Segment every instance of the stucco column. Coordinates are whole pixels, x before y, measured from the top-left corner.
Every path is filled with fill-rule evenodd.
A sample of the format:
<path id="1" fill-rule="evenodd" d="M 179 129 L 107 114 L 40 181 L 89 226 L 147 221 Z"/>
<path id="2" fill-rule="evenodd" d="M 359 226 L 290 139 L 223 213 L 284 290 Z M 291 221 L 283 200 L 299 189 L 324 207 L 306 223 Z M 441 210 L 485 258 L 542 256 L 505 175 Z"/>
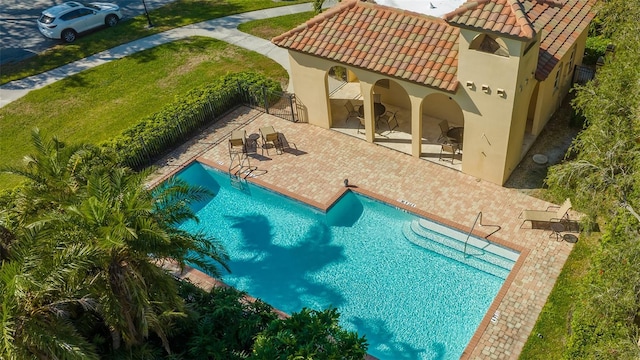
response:
<path id="1" fill-rule="evenodd" d="M 410 96 L 411 106 L 411 142 L 412 144 L 411 149 L 412 156 L 420 158 L 422 151 L 422 135 L 423 131 L 422 112 L 422 98 L 415 98 L 414 96 Z"/>
<path id="2" fill-rule="evenodd" d="M 360 83 L 361 89 L 361 94 L 363 98 L 363 104 L 365 124 L 365 136 L 367 142 L 373 143 L 375 138 L 375 125 L 374 106 L 372 94 L 372 85 L 361 81 Z"/>

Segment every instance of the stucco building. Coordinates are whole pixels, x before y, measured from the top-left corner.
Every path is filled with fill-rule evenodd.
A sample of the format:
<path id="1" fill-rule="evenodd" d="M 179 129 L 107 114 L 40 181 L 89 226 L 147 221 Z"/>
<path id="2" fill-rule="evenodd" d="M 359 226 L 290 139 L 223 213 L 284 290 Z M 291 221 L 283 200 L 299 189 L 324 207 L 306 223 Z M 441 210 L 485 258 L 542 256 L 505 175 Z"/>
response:
<path id="1" fill-rule="evenodd" d="M 329 74 L 340 68 L 345 70 L 347 82 L 358 86 L 363 112 L 364 138 L 371 142 L 384 141 L 376 129 L 375 95 L 388 107 L 400 109 L 405 118 L 406 152 L 418 157 L 425 155 L 427 145 L 438 140 L 427 135 L 427 129 L 433 129 L 443 119 L 453 126 L 463 127 L 461 166 L 463 172 L 494 183 L 503 184 L 558 107 L 571 86 L 574 66 L 581 63 L 584 52 L 588 26 L 594 15 L 592 8 L 596 0 L 471 0 L 440 18 L 418 13 L 356 0 L 349 0 L 341 3 L 292 30 L 273 39 L 273 43 L 288 50 L 294 91 L 303 116 L 309 123 L 326 128 L 334 128 L 348 121 L 340 103 L 332 101 Z"/>

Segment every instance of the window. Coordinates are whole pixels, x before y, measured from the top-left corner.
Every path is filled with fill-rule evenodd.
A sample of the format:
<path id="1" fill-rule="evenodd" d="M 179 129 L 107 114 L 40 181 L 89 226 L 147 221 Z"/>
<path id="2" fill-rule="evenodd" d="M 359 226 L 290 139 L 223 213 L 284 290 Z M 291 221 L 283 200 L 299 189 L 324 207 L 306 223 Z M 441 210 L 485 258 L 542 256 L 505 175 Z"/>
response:
<path id="1" fill-rule="evenodd" d="M 570 74 L 573 68 L 574 59 L 575 55 L 575 46 L 572 50 L 570 57 L 569 64 L 568 62 L 567 75 L 569 75 Z"/>
<path id="2" fill-rule="evenodd" d="M 562 64 L 559 64 L 558 69 L 556 73 L 554 84 L 554 89 L 558 89 L 559 87 L 560 81 L 560 77 L 562 69 Z"/>
<path id="3" fill-rule="evenodd" d="M 509 57 L 508 49 L 505 42 L 498 38 L 494 38 L 488 35 L 484 34 L 480 34 L 472 41 L 469 47 L 471 49 L 493 54 L 505 57 Z"/>

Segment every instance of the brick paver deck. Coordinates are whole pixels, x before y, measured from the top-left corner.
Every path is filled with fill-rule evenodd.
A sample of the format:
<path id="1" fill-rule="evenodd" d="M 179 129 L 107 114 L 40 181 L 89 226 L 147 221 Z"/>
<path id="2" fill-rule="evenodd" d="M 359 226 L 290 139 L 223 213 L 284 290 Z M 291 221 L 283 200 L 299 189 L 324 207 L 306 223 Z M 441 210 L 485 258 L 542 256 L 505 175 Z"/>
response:
<path id="1" fill-rule="evenodd" d="M 551 204 L 523 194 L 515 190 L 501 187 L 434 163 L 422 160 L 333 131 L 306 124 L 293 123 L 243 107 L 238 109 L 171 154 L 159 164 L 160 168 L 152 183 L 157 183 L 195 159 L 226 171 L 229 167 L 228 138 L 232 130 L 244 127 L 249 137 L 257 136 L 259 128 L 270 124 L 297 148 L 278 155 L 272 150 L 262 156 L 260 150 L 249 160 L 258 169 L 249 180 L 295 197 L 321 208 L 326 208 L 345 190 L 343 182 L 345 178 L 360 191 L 377 196 L 394 204 L 446 223 L 468 232 L 479 212 L 483 212 L 483 225 L 500 225 L 500 230 L 488 238 L 493 241 L 521 251 L 520 257 L 462 356 L 469 359 L 516 359 L 521 351 L 550 292 L 572 248 L 572 244 L 556 240 L 547 230 L 520 228 L 522 221 L 518 217 L 523 209 L 545 209 Z M 477 234 L 489 234 L 494 227 L 484 226 L 477 229 Z M 499 311 L 497 322 L 489 321 Z"/>

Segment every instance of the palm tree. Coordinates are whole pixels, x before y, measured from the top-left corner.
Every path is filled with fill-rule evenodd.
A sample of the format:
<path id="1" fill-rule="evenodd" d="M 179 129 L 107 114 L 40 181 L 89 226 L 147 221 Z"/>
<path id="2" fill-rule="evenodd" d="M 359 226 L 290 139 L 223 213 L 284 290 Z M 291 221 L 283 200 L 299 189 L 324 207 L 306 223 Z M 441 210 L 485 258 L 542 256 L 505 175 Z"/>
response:
<path id="1" fill-rule="evenodd" d="M 92 251 L 91 246 L 79 244 L 66 244 L 61 248 L 64 239 L 38 225 L 16 232 L 16 240 L 12 247 L 9 257 L 2 262 L 0 268 L 0 330 L 2 334 L 0 345 L 0 359 L 25 359 L 29 358 L 50 359 L 99 359 L 95 347 L 82 336 L 71 322 L 72 316 L 77 309 L 90 309 L 96 306 L 86 289 L 86 274 L 91 265 Z"/>
<path id="2" fill-rule="evenodd" d="M 190 263 L 213 275 L 219 274 L 218 266 L 228 270 L 225 263 L 228 257 L 218 243 L 200 234 L 192 235 L 175 227 L 181 222 L 196 218 L 188 205 L 209 195 L 207 191 L 173 180 L 153 191 L 146 188 L 144 181 L 150 172 L 134 173 L 129 169 L 121 167 L 109 156 L 96 147 L 83 145 L 67 145 L 55 138 L 45 142 L 36 128 L 31 135 L 37 153 L 27 157 L 23 168 L 5 168 L 4 171 L 24 176 L 29 180 L 15 198 L 11 221 L 3 225 L 9 232 L 2 232 L 2 256 L 11 259 L 1 264 L 2 302 L 6 304 L 2 325 L 4 342 L 0 358 L 22 358 L 11 344 L 16 339 L 25 339 L 25 345 L 16 347 L 45 358 L 74 358 L 74 353 L 90 353 L 90 347 L 79 339 L 80 333 L 73 323 L 91 317 L 101 320 L 110 333 L 112 349 L 119 349 L 123 341 L 128 346 L 139 344 L 153 331 L 162 339 L 167 350 L 166 334 L 174 318 L 182 316 L 183 302 L 178 295 L 175 280 L 155 263 L 157 259 L 171 258 L 183 266 Z M 69 354 L 59 349 L 50 357 L 42 348 L 51 349 L 53 345 L 33 343 L 33 339 L 44 339 L 36 327 L 29 327 L 25 319 L 33 315 L 34 321 L 47 314 L 56 316 L 43 318 L 43 330 L 55 338 L 69 337 Z M 78 249 L 75 256 L 68 255 L 68 262 L 50 263 L 48 257 L 56 257 L 72 249 Z M 37 293 L 38 287 L 44 285 L 47 274 L 57 277 L 50 284 L 62 286 L 60 290 L 46 288 Z M 34 298 L 43 297 L 39 303 L 23 302 L 26 295 Z M 37 228 L 39 236 L 13 236 L 17 233 L 28 234 Z M 28 289 L 17 286 L 18 282 L 29 284 Z"/>
<path id="3" fill-rule="evenodd" d="M 140 344 L 153 331 L 162 339 L 167 350 L 166 334 L 173 318 L 182 314 L 183 303 L 178 294 L 176 282 L 166 272 L 155 264 L 154 259 L 172 258 L 183 266 L 189 262 L 216 276 L 219 271 L 211 260 L 228 270 L 225 263 L 227 256 L 216 242 L 201 235 L 192 235 L 175 227 L 178 222 L 196 217 L 187 205 L 207 195 L 204 190 L 191 187 L 175 179 L 155 192 L 146 189 L 143 181 L 150 172 L 134 173 L 125 168 L 115 168 L 108 172 L 89 176 L 86 188 L 78 204 L 68 207 L 58 221 L 77 226 L 83 234 L 90 234 L 84 241 L 94 244 L 99 252 L 94 264 L 93 291 L 99 302 L 98 311 L 111 331 L 112 347 L 117 350 L 123 341 L 128 346 Z"/>
<path id="4" fill-rule="evenodd" d="M 84 182 L 84 176 L 89 170 L 87 169 L 88 157 L 95 158 L 107 158 L 97 147 L 89 145 L 69 145 L 54 137 L 49 140 L 43 138 L 38 128 L 33 128 L 31 135 L 31 139 L 36 153 L 25 156 L 23 166 L 19 167 L 3 167 L 0 171 L 24 177 L 27 181 L 18 193 L 14 200 L 20 220 L 24 221 L 28 218 L 53 211 L 59 211 L 61 206 L 72 204 L 74 198 Z"/>

